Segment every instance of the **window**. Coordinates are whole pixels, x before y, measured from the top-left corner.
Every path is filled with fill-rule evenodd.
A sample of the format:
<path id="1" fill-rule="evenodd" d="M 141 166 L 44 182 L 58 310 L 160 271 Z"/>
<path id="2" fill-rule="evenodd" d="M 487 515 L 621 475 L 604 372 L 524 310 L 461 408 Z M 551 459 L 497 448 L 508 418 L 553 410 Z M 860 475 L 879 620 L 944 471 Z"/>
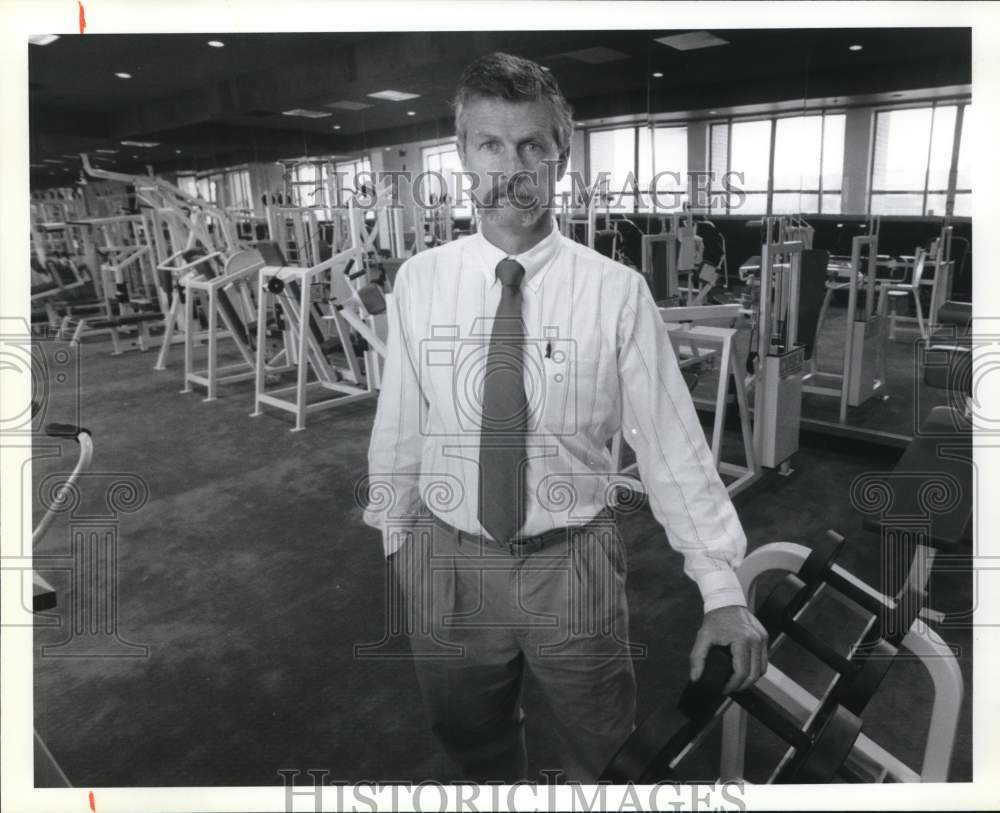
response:
<path id="1" fill-rule="evenodd" d="M 972 215 L 971 204 L 972 180 L 972 161 L 970 152 L 972 148 L 969 138 L 970 126 L 970 120 L 969 116 L 970 108 L 966 104 L 962 117 L 959 150 L 956 162 L 956 176 L 954 194 L 953 210 L 952 214 L 956 216 L 968 217 Z"/>
<path id="2" fill-rule="evenodd" d="M 455 174 L 463 171 L 456 144 L 452 143 L 422 148 L 422 170 L 425 174 L 421 180 L 416 191 L 419 201 L 426 204 L 440 201 L 446 192 L 453 206 L 452 212 L 455 217 L 472 217 L 471 204 L 466 193 L 468 189 L 467 183 L 463 188 L 462 201 L 458 200 L 458 181 Z"/>
<path id="3" fill-rule="evenodd" d="M 178 175 L 177 180 L 177 186 L 183 193 L 196 198 L 198 194 L 197 180 L 195 174 L 188 174 L 184 175 Z"/>
<path id="4" fill-rule="evenodd" d="M 291 169 L 290 191 L 291 205 L 299 207 L 310 207 L 324 204 L 324 197 L 319 164 L 311 162 L 295 164 Z"/>
<path id="5" fill-rule="evenodd" d="M 249 169 L 243 168 L 230 170 L 225 173 L 225 182 L 227 199 L 226 204 L 227 208 L 247 210 L 252 208 Z"/>
<path id="6" fill-rule="evenodd" d="M 837 112 L 761 120 L 711 124 L 709 139 L 709 166 L 712 173 L 710 209 L 726 213 L 737 212 L 744 214 L 840 213 L 843 178 L 844 145 L 846 116 Z M 730 176 L 728 186 L 742 190 L 743 200 L 727 191 L 724 179 L 728 173 L 738 173 Z"/>
<path id="7" fill-rule="evenodd" d="M 962 212 L 968 211 L 971 188 L 968 165 L 961 155 L 965 137 L 961 139 L 958 154 L 954 155 L 956 129 L 963 118 L 966 105 L 944 104 L 927 107 L 877 111 L 872 156 L 869 210 L 871 214 L 921 215 L 946 215 L 950 202 Z M 953 169 L 957 163 L 959 168 L 952 186 Z"/>
<path id="8" fill-rule="evenodd" d="M 656 127 L 651 138 L 650 127 L 640 127 L 638 131 L 639 137 L 638 172 L 636 176 L 640 189 L 648 194 L 648 205 L 639 206 L 641 211 L 680 211 L 687 200 L 687 127 Z"/>
<path id="9" fill-rule="evenodd" d="M 589 132 L 587 136 L 589 155 L 589 183 L 597 183 L 604 172 L 605 191 L 612 196 L 611 205 L 634 211 L 658 211 L 665 212 L 679 210 L 687 200 L 687 126 L 651 128 L 645 125 Z"/>
<path id="10" fill-rule="evenodd" d="M 370 158 L 365 156 L 360 158 L 338 162 L 333 165 L 334 178 L 332 183 L 335 199 L 331 204 L 346 206 L 348 198 L 361 190 L 362 186 L 372 186 L 372 172 Z"/>
<path id="11" fill-rule="evenodd" d="M 197 179 L 197 196 L 202 199 L 214 205 L 220 205 L 220 190 L 223 185 L 223 177 L 221 173 L 210 173 L 203 175 L 199 175 Z"/>

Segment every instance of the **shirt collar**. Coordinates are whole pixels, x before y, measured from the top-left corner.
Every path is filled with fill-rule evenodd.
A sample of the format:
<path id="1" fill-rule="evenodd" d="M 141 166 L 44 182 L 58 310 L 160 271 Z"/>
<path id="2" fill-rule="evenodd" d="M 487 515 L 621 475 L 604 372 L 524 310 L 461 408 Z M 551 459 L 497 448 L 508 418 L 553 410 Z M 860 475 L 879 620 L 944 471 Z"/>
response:
<path id="1" fill-rule="evenodd" d="M 525 270 L 524 284 L 533 290 L 537 289 L 545 272 L 556 254 L 560 243 L 561 235 L 555 223 L 554 219 L 550 218 L 551 228 L 547 236 L 529 250 L 517 255 L 508 255 L 501 249 L 491 243 L 478 231 L 474 237 L 480 256 L 483 261 L 483 272 L 489 285 L 496 283 L 496 267 L 501 260 L 509 257 L 520 263 Z"/>

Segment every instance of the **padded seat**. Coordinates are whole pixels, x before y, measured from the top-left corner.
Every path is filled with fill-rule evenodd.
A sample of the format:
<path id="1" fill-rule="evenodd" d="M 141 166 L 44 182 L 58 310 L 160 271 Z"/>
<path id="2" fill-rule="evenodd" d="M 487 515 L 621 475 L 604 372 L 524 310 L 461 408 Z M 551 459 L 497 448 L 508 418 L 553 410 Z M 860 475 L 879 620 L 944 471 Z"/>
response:
<path id="1" fill-rule="evenodd" d="M 934 407 L 892 472 L 885 476 L 894 497 L 886 519 L 878 515 L 866 515 L 863 522 L 866 528 L 879 531 L 883 523 L 892 523 L 893 516 L 930 517 L 930 544 L 943 551 L 953 551 L 970 537 L 973 508 L 972 439 L 969 422 L 955 409 L 945 406 Z M 950 480 L 949 486 L 939 493 L 947 495 L 939 501 L 937 491 L 933 486 L 934 480 Z"/>

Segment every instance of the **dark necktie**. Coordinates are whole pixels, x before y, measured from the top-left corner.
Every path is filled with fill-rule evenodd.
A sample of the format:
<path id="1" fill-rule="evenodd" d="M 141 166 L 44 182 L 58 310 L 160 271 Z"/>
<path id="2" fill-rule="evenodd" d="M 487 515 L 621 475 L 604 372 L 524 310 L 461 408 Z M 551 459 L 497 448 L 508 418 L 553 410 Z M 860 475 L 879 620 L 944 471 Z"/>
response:
<path id="1" fill-rule="evenodd" d="M 504 259 L 497 265 L 496 274 L 503 287 L 489 346 L 483 390 L 483 406 L 480 453 L 479 521 L 494 539 L 502 544 L 508 542 L 523 525 L 526 513 L 526 456 L 527 400 L 524 382 L 524 331 L 520 285 L 525 269 L 513 259 Z"/>

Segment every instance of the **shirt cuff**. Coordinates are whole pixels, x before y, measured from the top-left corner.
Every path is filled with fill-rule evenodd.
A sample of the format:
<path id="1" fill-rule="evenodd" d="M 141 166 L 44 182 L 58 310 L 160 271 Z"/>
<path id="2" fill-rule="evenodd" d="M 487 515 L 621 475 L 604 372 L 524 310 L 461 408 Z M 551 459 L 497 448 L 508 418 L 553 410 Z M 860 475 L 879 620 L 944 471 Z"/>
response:
<path id="1" fill-rule="evenodd" d="M 704 613 L 727 606 L 747 606 L 746 598 L 736 573 L 730 569 L 725 569 L 704 574 L 696 581 L 702 596 L 704 605 Z"/>

